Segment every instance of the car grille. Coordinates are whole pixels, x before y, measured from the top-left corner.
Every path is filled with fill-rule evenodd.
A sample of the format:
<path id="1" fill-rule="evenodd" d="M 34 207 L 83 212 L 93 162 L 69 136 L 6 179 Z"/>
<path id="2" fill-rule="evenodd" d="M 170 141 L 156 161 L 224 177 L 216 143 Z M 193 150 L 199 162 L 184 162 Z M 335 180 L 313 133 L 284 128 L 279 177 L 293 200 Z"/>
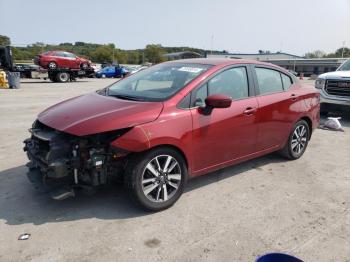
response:
<path id="1" fill-rule="evenodd" d="M 350 97 L 350 80 L 328 80 L 326 81 L 325 90 L 326 92 L 331 95 L 342 96 L 346 97 Z"/>

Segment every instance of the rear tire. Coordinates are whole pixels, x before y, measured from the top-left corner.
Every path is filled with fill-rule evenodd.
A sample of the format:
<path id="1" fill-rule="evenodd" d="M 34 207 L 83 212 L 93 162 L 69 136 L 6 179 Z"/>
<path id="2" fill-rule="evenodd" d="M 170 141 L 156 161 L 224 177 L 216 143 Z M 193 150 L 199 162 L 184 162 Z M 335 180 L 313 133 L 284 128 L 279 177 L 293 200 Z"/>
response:
<path id="1" fill-rule="evenodd" d="M 280 154 L 284 157 L 288 159 L 293 160 L 300 158 L 302 156 L 306 149 L 310 138 L 310 128 L 308 124 L 305 120 L 299 120 L 295 125 L 292 131 L 289 136 L 285 146 L 284 147 L 280 152 Z"/>
<path id="2" fill-rule="evenodd" d="M 57 63 L 53 61 L 52 61 L 48 63 L 48 68 L 51 69 L 57 69 L 58 67 Z"/>
<path id="3" fill-rule="evenodd" d="M 179 198 L 182 195 L 187 178 L 187 168 L 185 160 L 180 153 L 173 149 L 166 147 L 160 147 L 134 156 L 129 163 L 125 175 L 125 185 L 128 189 L 131 198 L 141 207 L 149 211 L 159 211 L 168 208 L 174 204 Z"/>
<path id="4" fill-rule="evenodd" d="M 57 82 L 68 82 L 70 78 L 70 74 L 66 72 L 59 72 L 58 74 L 57 72 L 56 78 Z"/>

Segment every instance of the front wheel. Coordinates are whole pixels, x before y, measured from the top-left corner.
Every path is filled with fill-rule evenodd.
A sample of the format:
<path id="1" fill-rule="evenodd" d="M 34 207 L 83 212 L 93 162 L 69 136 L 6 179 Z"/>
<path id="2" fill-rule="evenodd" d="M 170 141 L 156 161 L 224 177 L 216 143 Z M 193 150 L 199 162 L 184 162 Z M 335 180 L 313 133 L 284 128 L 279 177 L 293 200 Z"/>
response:
<path id="1" fill-rule="evenodd" d="M 183 192 L 187 177 L 187 167 L 184 159 L 180 153 L 171 148 L 158 148 L 133 157 L 128 167 L 125 178 L 126 186 L 128 187 L 131 198 L 144 208 L 144 209 L 154 211 L 159 211 L 167 208 L 173 205 L 179 198 Z"/>
<path id="2" fill-rule="evenodd" d="M 87 70 L 89 66 L 87 63 L 82 63 L 80 66 L 82 70 Z"/>
<path id="3" fill-rule="evenodd" d="M 287 141 L 285 147 L 281 150 L 280 154 L 289 159 L 294 160 L 299 158 L 302 156 L 306 149 L 309 141 L 310 135 L 310 128 L 308 124 L 305 120 L 299 120 L 295 125 Z"/>

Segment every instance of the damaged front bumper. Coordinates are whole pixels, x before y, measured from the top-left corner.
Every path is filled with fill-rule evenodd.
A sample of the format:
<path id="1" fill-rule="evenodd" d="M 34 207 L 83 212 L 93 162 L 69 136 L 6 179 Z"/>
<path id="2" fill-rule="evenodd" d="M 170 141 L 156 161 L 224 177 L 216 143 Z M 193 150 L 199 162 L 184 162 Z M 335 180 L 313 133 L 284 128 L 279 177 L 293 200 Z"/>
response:
<path id="1" fill-rule="evenodd" d="M 71 135 L 51 128 L 37 121 L 30 130 L 31 137 L 24 141 L 24 149 L 29 159 L 27 176 L 30 182 L 43 191 L 49 192 L 54 199 L 63 199 L 75 195 L 74 192 L 76 188 L 88 189 L 90 192 L 95 187 L 106 184 L 114 178 L 120 179 L 124 171 L 127 152 L 123 150 L 114 148 L 109 146 L 110 142 L 114 140 L 129 130 L 122 130 L 81 137 Z"/>

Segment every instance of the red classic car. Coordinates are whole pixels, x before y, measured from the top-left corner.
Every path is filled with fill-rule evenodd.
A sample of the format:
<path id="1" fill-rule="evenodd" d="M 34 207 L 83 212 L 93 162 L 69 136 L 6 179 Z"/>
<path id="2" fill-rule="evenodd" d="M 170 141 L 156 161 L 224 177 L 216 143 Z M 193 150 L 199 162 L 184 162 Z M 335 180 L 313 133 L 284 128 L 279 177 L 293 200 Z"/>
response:
<path id="1" fill-rule="evenodd" d="M 319 125 L 320 94 L 313 86 L 303 86 L 290 72 L 271 64 L 246 60 L 189 59 L 158 64 L 121 80 L 102 90 L 67 100 L 51 107 L 39 114 L 31 129 L 31 138 L 25 140 L 25 149 L 30 160 L 28 176 L 31 181 L 43 183 L 52 189 L 54 199 L 63 199 L 74 194 L 75 188 L 92 188 L 108 183 L 115 176 L 124 182 L 134 200 L 144 208 L 151 210 L 160 210 L 173 205 L 183 192 L 187 179 L 213 171 L 276 151 L 289 159 L 297 159 L 302 156 L 306 149 L 313 130 Z"/>
<path id="2" fill-rule="evenodd" d="M 44 68 L 51 69 L 63 68 L 76 69 L 88 69 L 91 65 L 91 61 L 87 60 L 88 59 L 81 58 L 72 53 L 63 51 L 49 51 L 39 55 L 34 58 L 34 63 Z"/>

